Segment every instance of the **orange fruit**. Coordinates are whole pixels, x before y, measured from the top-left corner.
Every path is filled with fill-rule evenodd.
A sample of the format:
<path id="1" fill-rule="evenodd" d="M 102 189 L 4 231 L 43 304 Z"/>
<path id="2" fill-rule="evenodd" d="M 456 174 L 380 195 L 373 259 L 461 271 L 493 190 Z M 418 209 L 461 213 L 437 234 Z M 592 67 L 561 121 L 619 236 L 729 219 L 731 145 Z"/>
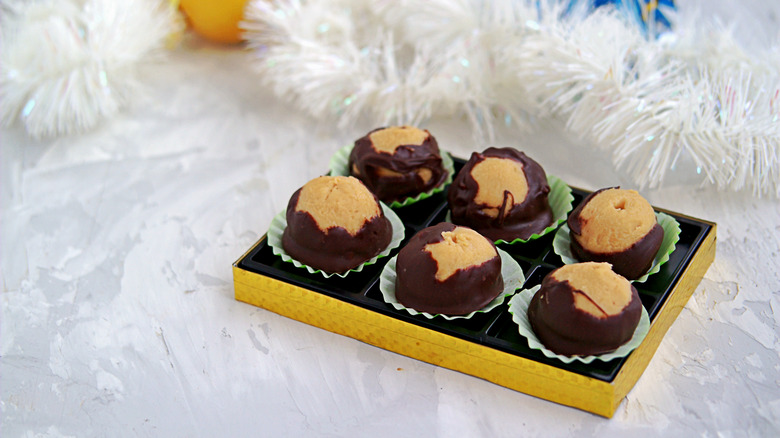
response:
<path id="1" fill-rule="evenodd" d="M 239 23 L 243 18 L 244 8 L 249 0 L 180 0 L 180 8 L 184 13 L 188 22 L 196 33 L 212 41 L 233 44 L 242 41 L 242 31 L 239 27 Z"/>

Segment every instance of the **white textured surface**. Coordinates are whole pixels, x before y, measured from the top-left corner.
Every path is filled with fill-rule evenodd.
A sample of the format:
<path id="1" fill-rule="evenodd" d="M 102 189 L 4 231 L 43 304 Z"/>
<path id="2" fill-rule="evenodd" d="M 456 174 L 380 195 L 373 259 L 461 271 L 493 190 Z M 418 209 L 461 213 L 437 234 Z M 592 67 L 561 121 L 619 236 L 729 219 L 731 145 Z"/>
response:
<path id="1" fill-rule="evenodd" d="M 296 114 L 260 87 L 242 51 L 194 45 L 173 53 L 170 62 L 147 70 L 151 90 L 134 108 L 87 135 L 35 143 L 18 130 L 2 131 L 0 171 L 2 295 L 0 386 L 3 436 L 534 436 L 651 436 L 774 436 L 780 433 L 780 201 L 697 188 L 695 173 L 682 165 L 676 178 L 662 189 L 643 192 L 653 205 L 718 222 L 717 259 L 671 329 L 642 377 L 611 420 L 551 403 L 468 376 L 401 356 L 234 301 L 231 265 L 262 233 L 296 188 L 326 170 L 329 155 L 370 128 L 339 131 Z M 589 189 L 625 183 L 597 151 L 560 136 L 556 122 L 541 122 L 537 134 L 519 137 L 503 132 L 498 144 L 520 147 L 569 184 Z M 443 147 L 462 157 L 488 145 L 474 145 L 460 120 L 438 120 L 428 125 Z"/>

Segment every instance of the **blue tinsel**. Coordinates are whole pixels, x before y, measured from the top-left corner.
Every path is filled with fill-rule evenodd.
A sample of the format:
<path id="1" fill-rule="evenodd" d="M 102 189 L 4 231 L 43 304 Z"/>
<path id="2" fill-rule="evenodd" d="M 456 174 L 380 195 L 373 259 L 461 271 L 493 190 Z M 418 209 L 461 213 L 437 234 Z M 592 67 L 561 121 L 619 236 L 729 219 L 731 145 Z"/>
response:
<path id="1" fill-rule="evenodd" d="M 638 25 L 648 37 L 655 37 L 671 29 L 671 24 L 666 14 L 677 9 L 673 0 L 570 0 L 569 7 L 570 9 L 578 5 L 586 4 L 590 10 L 610 5 L 614 7 L 630 20 Z"/>

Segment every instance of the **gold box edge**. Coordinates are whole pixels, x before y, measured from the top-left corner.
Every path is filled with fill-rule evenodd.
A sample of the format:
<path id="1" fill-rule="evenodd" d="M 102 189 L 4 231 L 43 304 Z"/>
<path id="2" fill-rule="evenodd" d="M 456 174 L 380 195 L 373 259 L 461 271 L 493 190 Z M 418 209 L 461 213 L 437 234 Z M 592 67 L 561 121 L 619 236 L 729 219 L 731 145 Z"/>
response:
<path id="1" fill-rule="evenodd" d="M 715 258 L 716 238 L 716 223 L 706 222 L 712 227 L 702 241 L 694 256 L 680 277 L 672 292 L 658 311 L 657 315 L 644 341 L 631 355 L 623 366 L 620 372 L 613 381 L 615 388 L 614 411 L 634 386 L 646 369 L 667 332 L 691 297 Z"/>
<path id="2" fill-rule="evenodd" d="M 448 335 L 434 331 L 293 285 L 234 267 L 235 295 L 238 300 L 331 332 L 336 333 L 415 359 L 480 378 L 505 387 L 533 396 L 608 417 L 615 413 L 612 404 L 614 387 L 610 383 L 591 378 Z M 278 288 L 293 290 L 300 295 L 296 297 L 282 297 L 271 290 Z M 283 304 L 280 300 L 308 304 L 297 311 Z M 337 324 L 334 320 L 359 320 L 361 326 Z M 307 316 L 305 310 L 316 306 L 320 317 Z M 386 339 L 387 334 L 405 337 L 397 344 Z M 248 289 L 254 289 L 265 298 L 259 299 Z M 469 361 L 458 360 L 467 354 Z M 324 317 L 323 312 L 329 313 L 329 317 Z M 365 333 L 360 329 L 369 329 Z M 271 287 L 263 289 L 262 285 Z"/>
<path id="3" fill-rule="evenodd" d="M 526 394 L 610 418 L 644 372 L 666 333 L 688 301 L 715 258 L 716 234 L 716 223 L 698 220 L 711 226 L 668 298 L 660 308 L 647 336 L 640 346 L 633 352 L 611 383 L 594 379 L 507 353 L 482 345 L 423 328 L 319 293 L 259 274 L 241 269 L 237 264 L 264 240 L 264 236 L 245 252 L 233 265 L 235 299 L 328 331 L 339 334 L 412 358 L 477 377 Z M 365 313 L 363 318 L 359 318 L 363 325 L 378 329 L 387 324 L 407 327 L 400 330 L 407 338 L 415 340 L 417 349 L 398 348 L 383 341 L 381 334 L 363 334 L 346 326 L 339 329 L 322 318 L 309 318 L 271 302 L 263 302 L 249 298 L 250 293 L 243 294 L 247 287 L 268 294 L 261 286 L 274 281 L 284 288 L 298 290 L 304 298 L 299 301 L 309 304 L 322 300 L 320 309 L 343 318 L 347 315 L 353 316 L 357 313 Z M 451 360 L 452 351 L 463 353 L 463 349 L 471 350 L 470 356 L 489 362 L 496 369 L 488 370 L 483 366 L 461 366 Z M 497 372 L 499 368 L 509 371 L 517 371 L 534 376 L 556 374 L 565 379 L 548 377 L 545 383 L 534 387 L 523 383 L 519 377 Z M 460 344 L 460 349 L 453 349 L 444 345 L 419 342 L 432 334 L 447 338 L 456 345 Z M 451 351 L 441 359 L 435 358 L 443 348 Z M 587 385 L 572 385 L 564 379 L 579 380 Z M 374 325 L 371 321 L 380 316 L 385 322 Z M 421 336 L 416 337 L 408 335 L 409 330 L 419 332 Z M 506 361 L 509 365 L 488 357 L 495 356 Z M 531 371 L 535 366 L 543 370 L 541 374 Z M 566 389 L 562 395 L 556 392 L 562 389 Z M 343 309 L 334 310 L 334 305 Z M 553 382 L 557 384 L 555 388 L 551 386 Z"/>

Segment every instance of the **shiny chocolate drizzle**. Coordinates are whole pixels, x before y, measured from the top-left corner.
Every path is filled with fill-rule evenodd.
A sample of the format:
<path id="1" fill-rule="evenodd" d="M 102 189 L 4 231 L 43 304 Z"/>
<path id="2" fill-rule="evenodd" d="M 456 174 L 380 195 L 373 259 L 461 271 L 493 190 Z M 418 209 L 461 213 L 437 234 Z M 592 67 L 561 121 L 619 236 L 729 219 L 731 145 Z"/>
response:
<path id="1" fill-rule="evenodd" d="M 553 223 L 553 215 L 548 200 L 549 187 L 545 171 L 537 162 L 513 148 L 497 148 L 491 147 L 481 153 L 473 152 L 470 158 L 454 179 L 448 191 L 448 202 L 453 223 L 470 227 L 494 241 L 500 240 L 511 241 L 518 238 L 525 239 L 542 231 Z M 511 197 L 505 190 L 503 203 L 499 208 L 498 217 L 492 217 L 481 210 L 490 206 L 474 203 L 479 187 L 470 172 L 476 164 L 482 161 L 487 157 L 494 157 L 514 160 L 522 163 L 528 187 L 528 192 L 524 201 L 514 205 L 507 205 L 511 202 Z M 509 208 L 508 214 L 504 213 Z"/>
<path id="2" fill-rule="evenodd" d="M 443 167 L 439 148 L 436 139 L 426 130 L 428 135 L 421 145 L 399 145 L 393 154 L 377 151 L 374 147 L 370 137 L 371 133 L 387 128 L 379 128 L 370 132 L 356 141 L 349 157 L 348 164 L 351 175 L 361 180 L 378 198 L 384 202 L 400 201 L 404 199 L 432 189 L 440 185 L 448 177 L 447 172 Z M 426 182 L 421 178 L 417 171 L 425 167 L 430 170 L 432 174 L 431 178 Z M 380 169 L 388 169 L 400 175 L 379 175 Z"/>

